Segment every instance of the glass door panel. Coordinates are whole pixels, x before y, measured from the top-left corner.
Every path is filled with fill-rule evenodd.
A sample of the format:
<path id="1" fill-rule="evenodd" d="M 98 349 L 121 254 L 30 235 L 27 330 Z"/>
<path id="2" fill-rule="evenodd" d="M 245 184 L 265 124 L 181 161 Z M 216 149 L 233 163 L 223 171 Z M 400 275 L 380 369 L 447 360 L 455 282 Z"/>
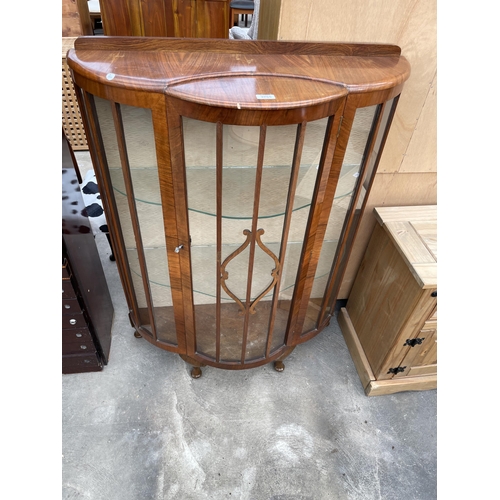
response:
<path id="1" fill-rule="evenodd" d="M 162 208 L 151 111 L 147 109 L 115 104 L 94 96 L 99 125 L 124 242 L 137 303 L 140 325 L 159 340 L 173 345 L 177 344 L 165 240 Z M 153 312 L 151 316 L 148 312 L 148 306 Z M 123 135 L 124 139 L 122 144 L 119 138 Z M 116 111 L 113 117 L 113 105 Z"/>
<path id="2" fill-rule="evenodd" d="M 252 127 L 221 125 L 184 118 L 183 125 L 191 248 L 192 272 L 197 352 L 220 362 L 244 363 L 263 358 L 284 345 L 290 307 L 326 129 L 327 119 L 301 126 Z"/>

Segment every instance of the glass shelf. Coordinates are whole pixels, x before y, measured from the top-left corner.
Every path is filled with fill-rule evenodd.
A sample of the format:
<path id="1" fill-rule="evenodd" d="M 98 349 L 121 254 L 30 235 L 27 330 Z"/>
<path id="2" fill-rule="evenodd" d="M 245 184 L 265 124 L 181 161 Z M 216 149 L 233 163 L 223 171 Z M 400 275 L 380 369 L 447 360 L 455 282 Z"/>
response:
<path id="1" fill-rule="evenodd" d="M 192 265 L 198 272 L 193 275 L 193 290 L 196 304 L 212 304 L 216 296 L 217 279 L 218 273 L 215 265 L 216 259 L 216 246 L 191 247 Z M 170 292 L 166 293 L 164 289 L 170 289 L 170 282 L 166 260 L 166 247 L 144 248 L 148 271 L 149 285 L 151 289 L 155 306 L 172 306 L 172 300 Z M 286 265 L 283 270 L 280 291 L 291 299 L 296 276 L 294 272 L 288 271 L 297 267 L 302 246 L 301 242 L 288 244 Z M 270 275 L 273 268 L 273 260 L 266 254 L 256 254 L 256 261 L 254 265 L 252 293 L 252 301 L 271 282 Z M 242 253 L 227 268 L 229 276 L 227 283 L 237 296 L 243 299 L 245 294 L 245 289 L 237 284 L 243 282 L 246 277 L 247 271 L 248 254 Z M 128 249 L 127 254 L 133 279 L 137 292 L 142 288 L 142 274 L 136 249 Z M 327 258 L 318 264 L 318 270 L 315 280 L 322 280 L 329 275 L 329 263 Z M 326 256 L 336 248 L 338 241 L 324 241 Z M 137 293 L 138 302 L 140 307 L 145 307 L 146 299 L 144 293 Z M 279 255 L 279 244 L 268 244 L 269 249 Z M 227 254 L 234 251 L 239 245 L 225 245 Z M 222 301 L 231 302 L 234 300 L 223 291 Z M 272 290 L 261 299 L 270 300 L 272 296 Z M 322 294 L 323 290 L 318 289 L 318 294 Z M 313 291 L 318 287 L 313 286 Z"/>
<path id="2" fill-rule="evenodd" d="M 222 215 L 222 219 L 252 220 L 253 192 L 242 193 L 233 187 L 251 185 L 255 177 L 255 168 L 238 167 L 224 169 L 223 175 L 227 188 L 227 192 L 224 196 L 224 206 L 226 210 Z M 186 175 L 189 188 L 188 197 L 190 211 L 210 216 L 216 217 L 215 178 L 215 167 L 189 168 Z M 290 167 L 279 167 L 268 167 L 269 173 L 265 172 L 266 181 L 262 185 L 261 197 L 269 201 L 259 214 L 260 219 L 284 216 L 285 212 L 282 206 L 282 200 L 286 198 L 290 173 Z M 131 173 L 134 190 L 134 200 L 140 204 L 161 206 L 161 200 L 158 179 L 158 171 L 154 168 L 132 168 Z M 312 192 L 316 178 L 317 166 L 299 168 L 297 192 L 293 209 L 295 211 L 310 207 L 311 201 L 310 196 L 301 196 L 301 193 L 308 194 Z M 339 200 L 352 194 L 356 183 L 359 165 L 343 164 L 337 190 L 335 196 L 335 200 Z M 127 193 L 121 169 L 110 169 L 114 192 L 126 200 Z"/>

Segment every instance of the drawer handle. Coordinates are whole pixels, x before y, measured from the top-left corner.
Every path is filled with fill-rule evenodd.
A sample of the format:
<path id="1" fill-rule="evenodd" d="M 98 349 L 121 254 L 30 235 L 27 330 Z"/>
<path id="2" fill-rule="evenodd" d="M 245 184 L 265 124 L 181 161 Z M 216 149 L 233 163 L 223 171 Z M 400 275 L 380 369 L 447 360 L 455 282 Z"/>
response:
<path id="1" fill-rule="evenodd" d="M 77 333 L 74 335 L 78 338 L 81 338 L 82 336 L 82 334 L 81 333 Z"/>
<path id="2" fill-rule="evenodd" d="M 183 245 L 182 244 L 178 246 L 174 249 L 175 253 L 179 253 L 182 248 L 185 246 Z"/>
<path id="3" fill-rule="evenodd" d="M 415 345 L 421 345 L 425 338 L 415 338 L 413 339 L 407 339 L 404 345 L 402 346 L 408 346 L 415 347 Z"/>
<path id="4" fill-rule="evenodd" d="M 75 319 L 70 319 L 69 321 L 71 325 L 75 325 L 77 322 L 77 320 Z"/>
<path id="5" fill-rule="evenodd" d="M 70 309 L 71 306 L 67 304 L 65 304 L 64 307 L 66 309 Z"/>
<path id="6" fill-rule="evenodd" d="M 431 297 L 437 297 L 437 291 L 435 291 L 431 293 Z"/>
<path id="7" fill-rule="evenodd" d="M 83 345 L 82 345 L 79 347 L 83 350 L 87 349 L 87 346 Z"/>
<path id="8" fill-rule="evenodd" d="M 399 373 L 403 373 L 406 368 L 406 366 L 402 367 L 400 366 L 401 367 L 389 368 L 389 372 L 388 370 L 387 374 L 392 374 L 396 375 Z"/>

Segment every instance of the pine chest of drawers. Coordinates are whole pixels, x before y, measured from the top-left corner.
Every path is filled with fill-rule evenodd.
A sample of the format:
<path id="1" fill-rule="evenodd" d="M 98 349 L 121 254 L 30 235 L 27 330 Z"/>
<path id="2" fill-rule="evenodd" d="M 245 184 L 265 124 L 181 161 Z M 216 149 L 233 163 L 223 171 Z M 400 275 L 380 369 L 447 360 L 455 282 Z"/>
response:
<path id="1" fill-rule="evenodd" d="M 437 387 L 437 206 L 419 206 L 415 207 L 384 207 L 375 209 L 377 223 L 359 269 L 345 308 L 339 312 L 339 323 L 367 396 L 387 394 L 403 391 L 433 389 Z"/>

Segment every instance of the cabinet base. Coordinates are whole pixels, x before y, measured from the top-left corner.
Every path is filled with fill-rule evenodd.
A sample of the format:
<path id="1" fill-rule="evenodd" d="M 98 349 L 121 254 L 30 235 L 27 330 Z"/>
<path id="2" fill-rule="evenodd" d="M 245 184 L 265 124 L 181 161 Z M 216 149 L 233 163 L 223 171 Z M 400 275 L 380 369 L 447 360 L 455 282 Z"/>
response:
<path id="1" fill-rule="evenodd" d="M 236 365 L 219 364 L 207 362 L 202 362 L 194 358 L 184 354 L 178 354 L 187 364 L 191 365 L 191 377 L 196 379 L 202 377 L 202 368 L 206 366 L 214 366 L 212 367 L 232 370 L 237 369 L 249 369 L 266 364 L 266 360 L 265 360 L 257 365 Z M 277 358 L 267 361 L 267 363 L 273 362 L 274 369 L 279 372 L 283 372 L 285 368 L 283 361 L 295 349 L 295 345 L 291 347 L 287 347 L 281 355 Z"/>
<path id="2" fill-rule="evenodd" d="M 415 391 L 437 389 L 437 374 L 414 377 L 407 377 L 388 380 L 376 380 L 365 353 L 357 336 L 355 329 L 345 308 L 341 308 L 338 315 L 338 322 L 357 371 L 366 395 L 369 396 L 386 395 L 404 391 Z"/>

